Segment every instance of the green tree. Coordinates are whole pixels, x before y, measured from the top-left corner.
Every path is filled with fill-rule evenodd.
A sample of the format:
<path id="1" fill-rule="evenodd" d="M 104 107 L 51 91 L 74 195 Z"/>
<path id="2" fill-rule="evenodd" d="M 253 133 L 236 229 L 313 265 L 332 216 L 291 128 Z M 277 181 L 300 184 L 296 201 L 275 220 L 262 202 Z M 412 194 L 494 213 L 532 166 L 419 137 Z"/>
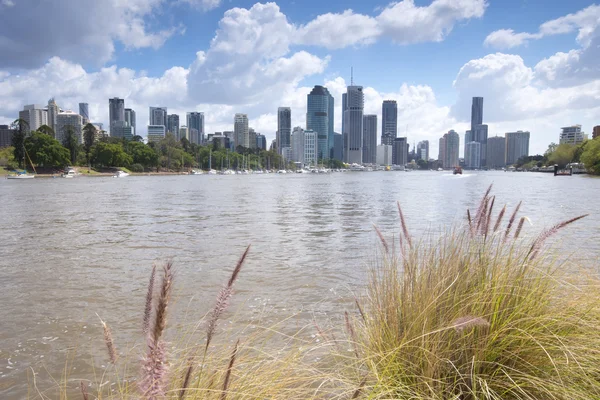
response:
<path id="1" fill-rule="evenodd" d="M 55 139 L 49 135 L 41 132 L 32 132 L 31 136 L 27 137 L 25 140 L 25 147 L 32 162 L 37 165 L 43 167 L 49 167 L 60 168 L 69 164 L 70 160 L 70 152 Z"/>
<path id="2" fill-rule="evenodd" d="M 79 150 L 79 146 L 78 139 L 76 135 L 75 128 L 69 125 L 65 127 L 66 133 L 62 143 L 65 148 L 69 151 L 70 155 L 71 164 L 75 166 L 76 162 Z"/>
<path id="3" fill-rule="evenodd" d="M 132 157 L 133 163 L 139 164 L 147 168 L 156 167 L 158 164 L 159 157 L 155 150 L 148 146 L 143 143 L 133 141 L 128 143 L 126 149 L 127 153 Z"/>
<path id="4" fill-rule="evenodd" d="M 136 142 L 140 142 L 143 143 L 143 137 L 138 135 L 134 135 L 132 139 L 132 141 Z"/>
<path id="5" fill-rule="evenodd" d="M 132 157 L 125 152 L 121 144 L 101 142 L 98 142 L 92 147 L 91 156 L 92 163 L 104 167 L 117 167 L 130 165 L 133 161 Z"/>
<path id="6" fill-rule="evenodd" d="M 596 138 L 588 142 L 582 154 L 580 160 L 591 173 L 598 175 L 600 175 L 600 138 Z"/>
<path id="7" fill-rule="evenodd" d="M 15 162 L 14 155 L 14 148 L 11 146 L 3 148 L 0 148 L 0 165 L 8 167 L 10 169 L 17 167 L 17 163 Z"/>
<path id="8" fill-rule="evenodd" d="M 548 162 L 551 164 L 558 164 L 559 168 L 563 168 L 569 163 L 573 160 L 576 148 L 577 147 L 567 144 L 559 144 L 555 149 L 555 150 L 548 155 Z"/>
<path id="9" fill-rule="evenodd" d="M 24 142 L 26 137 L 30 130 L 28 122 L 23 119 L 19 118 L 13 122 L 11 128 L 16 131 L 13 136 L 12 143 L 14 158 L 17 162 L 20 168 L 25 168 L 25 153 Z"/>
<path id="10" fill-rule="evenodd" d="M 44 124 L 37 129 L 37 131 L 48 135 L 54 138 L 56 137 L 54 129 L 49 126 L 45 124 Z"/>
<path id="11" fill-rule="evenodd" d="M 86 159 L 89 166 L 90 160 L 90 155 L 91 149 L 95 141 L 97 131 L 96 127 L 92 124 L 88 122 L 83 129 L 83 140 L 84 150 L 86 155 Z"/>

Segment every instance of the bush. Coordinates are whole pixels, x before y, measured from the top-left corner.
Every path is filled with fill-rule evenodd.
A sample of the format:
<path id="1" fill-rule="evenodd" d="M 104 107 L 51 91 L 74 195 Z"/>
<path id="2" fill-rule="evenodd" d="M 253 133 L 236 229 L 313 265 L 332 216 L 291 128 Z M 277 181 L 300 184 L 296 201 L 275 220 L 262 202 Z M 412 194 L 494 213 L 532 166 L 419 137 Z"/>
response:
<path id="1" fill-rule="evenodd" d="M 129 168 L 132 172 L 140 173 L 144 172 L 144 168 L 141 164 L 137 163 L 136 164 L 132 164 Z"/>

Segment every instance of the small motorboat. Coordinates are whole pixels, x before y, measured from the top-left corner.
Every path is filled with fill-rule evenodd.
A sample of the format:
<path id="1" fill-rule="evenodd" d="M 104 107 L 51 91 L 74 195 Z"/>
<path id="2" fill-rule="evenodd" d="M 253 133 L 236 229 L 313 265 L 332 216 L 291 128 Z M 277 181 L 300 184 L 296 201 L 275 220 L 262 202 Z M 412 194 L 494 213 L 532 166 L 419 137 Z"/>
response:
<path id="1" fill-rule="evenodd" d="M 455 166 L 453 172 L 454 176 L 455 175 L 459 174 L 462 175 L 462 168 L 459 166 Z"/>
<path id="2" fill-rule="evenodd" d="M 113 178 L 121 178 L 129 176 L 130 174 L 124 171 L 120 170 L 119 171 L 118 170 L 114 176 L 113 174 Z"/>
<path id="3" fill-rule="evenodd" d="M 9 175 L 8 174 L 7 179 L 31 179 L 35 178 L 35 175 L 29 174 L 26 172 L 17 172 L 17 174 L 15 175 Z"/>

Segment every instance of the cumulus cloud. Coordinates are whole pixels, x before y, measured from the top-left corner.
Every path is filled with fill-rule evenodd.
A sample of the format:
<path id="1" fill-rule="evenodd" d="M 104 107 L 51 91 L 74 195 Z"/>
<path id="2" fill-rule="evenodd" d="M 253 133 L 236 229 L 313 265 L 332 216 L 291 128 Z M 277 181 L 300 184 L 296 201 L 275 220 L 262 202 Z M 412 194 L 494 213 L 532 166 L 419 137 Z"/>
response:
<path id="1" fill-rule="evenodd" d="M 184 30 L 180 25 L 159 30 L 150 30 L 144 19 L 160 8 L 162 0 L 108 0 L 104 1 L 86 0 L 62 0 L 60 4 L 50 1 L 22 0 L 15 2 L 3 0 L 3 5 L 13 4 L 9 7 L 0 8 L 0 52 L 3 56 L 0 60 L 0 68 L 27 68 L 38 67 L 54 56 L 71 61 L 101 65 L 110 60 L 114 51 L 114 41 L 119 41 L 128 48 L 161 47 L 169 37 Z"/>
<path id="2" fill-rule="evenodd" d="M 208 11 L 217 8 L 221 5 L 222 0 L 183 0 L 183 2 L 187 3 L 196 8 L 197 9 L 202 9 L 200 10 Z"/>
<path id="3" fill-rule="evenodd" d="M 402 0 L 388 5 L 376 16 L 357 14 L 350 10 L 335 14 L 330 13 L 319 16 L 305 25 L 299 27 L 295 39 L 296 43 L 302 44 L 323 46 L 330 49 L 342 48 L 351 45 L 359 45 L 372 43 L 381 37 L 387 38 L 398 44 L 410 44 L 434 41 L 441 42 L 459 21 L 483 17 L 487 4 L 485 0 L 434 0 L 429 6 L 416 6 L 413 0 Z"/>

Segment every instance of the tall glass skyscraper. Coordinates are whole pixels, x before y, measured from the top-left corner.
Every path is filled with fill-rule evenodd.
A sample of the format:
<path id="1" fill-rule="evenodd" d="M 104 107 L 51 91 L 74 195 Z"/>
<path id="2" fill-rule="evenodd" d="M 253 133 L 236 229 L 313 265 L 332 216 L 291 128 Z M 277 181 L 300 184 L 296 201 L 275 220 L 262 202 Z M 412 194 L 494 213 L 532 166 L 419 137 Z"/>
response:
<path id="1" fill-rule="evenodd" d="M 110 136 L 120 136 L 120 128 L 125 121 L 125 114 L 124 99 L 117 98 L 109 99 L 109 118 Z"/>
<path id="2" fill-rule="evenodd" d="M 385 100 L 382 105 L 382 123 L 381 140 L 381 144 L 392 145 L 394 140 L 397 136 L 397 117 L 398 113 L 397 108 L 397 102 L 394 100 Z"/>
<path id="3" fill-rule="evenodd" d="M 189 132 L 193 129 L 196 130 L 197 134 L 195 138 L 190 135 L 190 140 L 193 140 L 193 143 L 200 144 L 204 141 L 205 128 L 204 125 L 204 112 L 188 112 L 187 114 L 186 121 Z"/>
<path id="4" fill-rule="evenodd" d="M 362 86 L 347 86 L 347 108 L 344 113 L 345 125 L 347 140 L 345 151 L 345 158 L 348 163 L 353 163 L 362 164 L 363 129 L 364 92 Z"/>
<path id="5" fill-rule="evenodd" d="M 80 116 L 81 114 L 83 126 L 90 122 L 89 115 L 89 110 L 88 103 L 79 103 L 79 114 Z"/>
<path id="6" fill-rule="evenodd" d="M 277 121 L 278 121 L 276 138 L 278 150 L 278 154 L 283 154 L 285 148 L 291 148 L 291 135 L 292 131 L 291 122 L 291 107 L 279 107 Z"/>
<path id="7" fill-rule="evenodd" d="M 363 163 L 370 164 L 376 164 L 377 136 L 377 115 L 363 115 L 363 152 L 362 159 Z"/>
<path id="8" fill-rule="evenodd" d="M 307 97 L 307 107 L 306 126 L 307 130 L 313 130 L 317 135 L 318 147 L 318 159 L 329 159 L 333 157 L 334 134 L 333 130 L 334 122 L 334 98 L 324 86 L 317 85 L 312 90 Z"/>
<path id="9" fill-rule="evenodd" d="M 136 125 L 136 114 L 134 110 L 129 108 L 125 108 L 124 114 L 125 116 L 125 120 L 129 126 L 133 127 L 135 131 Z"/>
<path id="10" fill-rule="evenodd" d="M 472 100 L 471 123 L 471 132 L 474 132 L 476 126 L 483 124 L 483 97 L 473 97 Z"/>

